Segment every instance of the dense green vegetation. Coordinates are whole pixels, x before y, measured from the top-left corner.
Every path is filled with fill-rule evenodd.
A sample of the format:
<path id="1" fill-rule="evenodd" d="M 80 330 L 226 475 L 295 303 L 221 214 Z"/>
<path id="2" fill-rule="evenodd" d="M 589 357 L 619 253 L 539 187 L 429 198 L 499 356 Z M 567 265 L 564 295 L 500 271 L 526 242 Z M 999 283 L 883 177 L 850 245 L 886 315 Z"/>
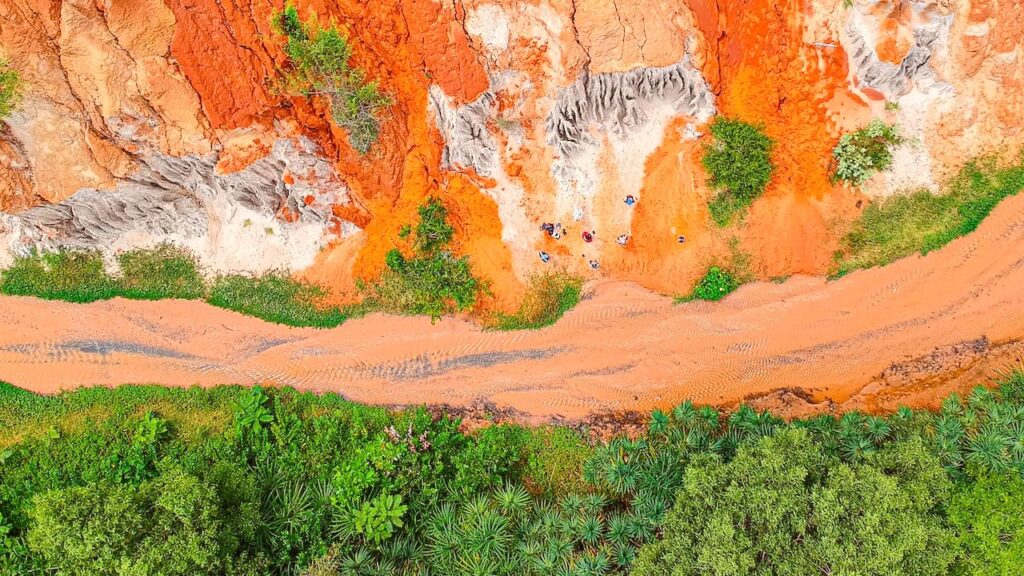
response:
<path id="1" fill-rule="evenodd" d="M 840 276 L 857 269 L 883 265 L 914 253 L 925 254 L 975 230 L 985 217 L 1005 198 L 1016 194 L 1024 188 L 1024 155 L 1021 163 L 1001 168 L 992 157 L 971 162 L 951 181 L 942 195 L 934 195 L 925 189 L 908 195 L 893 196 L 870 204 L 843 240 L 841 250 L 836 254 L 833 276 Z"/>
<path id="2" fill-rule="evenodd" d="M 324 293 L 319 287 L 294 280 L 280 273 L 270 273 L 260 277 L 233 275 L 216 278 L 209 287 L 199 272 L 194 257 L 187 251 L 168 245 L 162 245 L 152 249 L 142 249 L 125 252 L 117 257 L 119 274 L 109 274 L 99 252 L 85 251 L 71 251 L 18 257 L 12 266 L 0 273 L 0 294 L 23 295 L 81 303 L 117 297 L 150 300 L 171 298 L 190 299 L 205 299 L 213 305 L 258 317 L 265 320 L 295 326 L 333 327 L 341 323 L 347 318 L 362 311 L 358 306 L 342 309 L 318 305 Z"/>
<path id="3" fill-rule="evenodd" d="M 390 96 L 382 92 L 375 81 L 367 81 L 365 71 L 349 65 L 352 52 L 347 37 L 334 26 L 323 28 L 319 26 L 315 14 L 305 21 L 301 20 L 295 6 L 289 3 L 282 11 L 275 14 L 273 20 L 276 31 L 286 37 L 284 49 L 291 66 L 285 73 L 285 90 L 290 93 L 308 96 L 323 96 L 330 100 L 333 121 L 348 132 L 349 142 L 354 149 L 365 154 L 378 138 L 382 116 L 392 102 Z"/>
<path id="4" fill-rule="evenodd" d="M 845 574 L 970 575 L 1015 573 L 1024 559 L 1024 373 L 1008 373 L 998 390 L 977 389 L 964 400 L 952 395 L 937 412 L 900 410 L 890 416 L 828 415 L 790 422 L 743 407 L 730 414 L 685 403 L 666 413 L 654 411 L 643 436 L 601 441 L 566 428 L 495 425 L 467 435 L 451 417 L 419 408 L 398 412 L 349 404 L 335 395 L 316 396 L 283 389 L 125 387 L 83 390 L 46 398 L 0 384 L 0 574 L 439 574 L 593 575 L 608 574 Z"/>
<path id="5" fill-rule="evenodd" d="M 727 226 L 736 215 L 744 211 L 764 190 L 771 178 L 774 168 L 770 159 L 773 143 L 760 127 L 737 120 L 718 117 L 709 126 L 713 139 L 705 148 L 702 164 L 710 176 L 709 185 L 720 192 L 708 205 L 712 219 L 720 226 Z"/>
<path id="6" fill-rule="evenodd" d="M 454 229 L 448 221 L 447 209 L 438 198 L 429 198 L 419 209 L 419 221 L 414 229 L 410 227 L 403 229 L 401 235 L 408 245 L 405 252 L 395 247 L 386 255 L 386 268 L 379 279 L 363 287 L 366 305 L 374 309 L 400 314 L 428 315 L 435 319 L 447 314 L 472 310 L 485 286 L 474 276 L 467 256 L 457 257 L 450 251 L 450 244 L 454 236 Z"/>
<path id="7" fill-rule="evenodd" d="M 874 172 L 884 170 L 890 167 L 892 163 L 891 147 L 902 141 L 894 126 L 877 119 L 875 119 L 862 129 L 842 136 L 833 151 L 835 163 L 833 179 L 846 181 L 856 185 L 863 184 Z"/>
<path id="8" fill-rule="evenodd" d="M 490 326 L 499 330 L 535 329 L 551 325 L 579 303 L 582 293 L 582 278 L 564 273 L 550 273 L 533 277 L 526 294 L 517 311 L 511 314 L 499 313 L 489 322 Z"/>
<path id="9" fill-rule="evenodd" d="M 716 301 L 720 300 L 733 291 L 742 283 L 732 271 L 716 266 L 711 266 L 705 275 L 697 283 L 689 295 L 685 296 L 679 296 L 675 298 L 676 303 L 680 303 L 695 300 Z"/>
<path id="10" fill-rule="evenodd" d="M 0 57 L 0 120 L 2 120 L 10 114 L 17 105 L 20 99 L 21 89 L 21 81 L 20 76 L 9 64 L 4 58 Z"/>

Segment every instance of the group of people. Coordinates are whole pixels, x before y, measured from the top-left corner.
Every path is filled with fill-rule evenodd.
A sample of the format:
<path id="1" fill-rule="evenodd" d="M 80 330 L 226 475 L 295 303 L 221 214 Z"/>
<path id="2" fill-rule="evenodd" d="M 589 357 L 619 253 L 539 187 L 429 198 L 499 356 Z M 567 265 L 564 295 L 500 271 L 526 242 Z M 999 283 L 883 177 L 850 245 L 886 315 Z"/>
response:
<path id="1" fill-rule="evenodd" d="M 548 234 L 552 238 L 556 240 L 560 239 L 566 230 L 562 227 L 561 223 L 548 223 L 546 222 L 541 225 L 541 230 Z M 589 244 L 593 242 L 597 233 L 595 230 L 582 230 L 581 237 L 584 242 Z M 622 246 L 626 246 L 629 242 L 631 238 L 629 234 L 620 234 L 616 239 L 616 243 Z M 624 197 L 624 203 L 629 207 L 633 207 L 636 203 L 636 198 L 631 194 Z M 546 263 L 550 261 L 551 255 L 545 251 L 541 250 L 539 256 L 542 262 Z M 588 263 L 592 269 L 597 269 L 601 266 L 598 261 L 594 259 L 589 259 Z M 582 210 L 577 208 L 573 216 L 578 220 L 582 218 Z M 680 243 L 684 243 L 686 239 L 683 235 L 679 235 L 676 240 Z M 582 254 L 582 258 L 586 258 L 586 254 Z"/>

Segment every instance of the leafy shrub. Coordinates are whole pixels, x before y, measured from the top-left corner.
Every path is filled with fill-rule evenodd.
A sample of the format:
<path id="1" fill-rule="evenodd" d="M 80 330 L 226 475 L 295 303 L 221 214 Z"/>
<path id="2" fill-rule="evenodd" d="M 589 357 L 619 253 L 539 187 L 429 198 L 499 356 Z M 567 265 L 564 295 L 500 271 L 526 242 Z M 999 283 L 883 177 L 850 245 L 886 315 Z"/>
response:
<path id="1" fill-rule="evenodd" d="M 490 322 L 493 327 L 500 330 L 537 329 L 553 324 L 567 312 L 579 303 L 582 292 L 582 278 L 561 273 L 549 273 L 533 277 L 518 310 L 512 314 L 499 313 Z"/>
<path id="2" fill-rule="evenodd" d="M 716 301 L 720 300 L 733 291 L 740 285 L 740 281 L 729 271 L 712 265 L 704 276 L 700 279 L 689 296 L 676 298 L 677 303 L 695 300 Z"/>
<path id="3" fill-rule="evenodd" d="M 961 551 L 957 568 L 953 573 L 969 575 L 1012 574 L 1024 564 L 1024 482 L 1016 472 L 982 474 L 970 483 L 961 485 L 949 504 L 949 520 L 956 534 Z"/>
<path id="4" fill-rule="evenodd" d="M 709 205 L 712 218 L 720 226 L 727 226 L 734 216 L 748 207 L 764 190 L 771 178 L 774 169 L 770 156 L 774 144 L 760 127 L 737 120 L 718 117 L 709 125 L 713 140 L 705 148 L 702 162 L 710 177 L 709 184 L 712 188 L 721 190 Z"/>
<path id="5" fill-rule="evenodd" d="M 215 306 L 232 310 L 268 321 L 293 326 L 307 326 L 325 328 L 335 327 L 344 322 L 352 311 L 343 311 L 336 307 L 323 307 L 320 302 L 326 294 L 321 287 L 297 281 L 281 273 L 269 273 L 262 276 L 229 275 L 217 278 L 210 290 L 208 302 Z"/>
<path id="6" fill-rule="evenodd" d="M 870 204 L 843 239 L 841 250 L 836 254 L 833 276 L 841 276 L 856 269 L 882 265 L 914 253 L 925 254 L 975 230 L 984 218 L 1005 198 L 1016 194 L 1024 188 L 1024 157 L 1021 164 L 1000 168 L 993 159 L 987 158 L 968 163 L 949 184 L 944 194 L 935 195 L 924 189 L 909 195 L 893 196 Z"/>
<path id="7" fill-rule="evenodd" d="M 938 462 L 916 441 L 879 454 L 877 464 L 839 464 L 803 431 L 790 429 L 741 447 L 728 463 L 716 456 L 698 458 L 688 468 L 675 504 L 664 524 L 665 538 L 642 549 L 634 574 L 638 576 L 699 574 L 829 574 L 849 573 L 946 575 L 956 552 L 951 532 L 946 529 L 940 505 L 948 496 L 951 484 Z"/>
<path id="8" fill-rule="evenodd" d="M 0 121 L 8 116 L 14 109 L 20 100 L 21 90 L 21 82 L 20 75 L 9 64 L 5 59 L 0 58 Z"/>
<path id="9" fill-rule="evenodd" d="M 195 257 L 187 251 L 169 244 L 164 244 L 154 249 L 129 251 L 117 256 L 121 272 L 120 284 L 123 297 L 152 300 L 168 298 L 199 299 L 205 296 L 206 289 L 205 282 L 198 269 Z"/>
<path id="10" fill-rule="evenodd" d="M 884 170 L 890 167 L 892 163 L 891 147 L 903 141 L 893 126 L 875 118 L 864 128 L 842 136 L 833 151 L 835 165 L 833 180 L 843 180 L 858 185 L 863 184 L 874 172 Z"/>
<path id="11" fill-rule="evenodd" d="M 35 296 L 41 298 L 74 302 L 90 302 L 122 295 L 115 281 L 107 275 L 102 258 L 98 252 L 82 251 L 67 251 L 69 252 L 38 254 L 17 258 L 11 267 L 3 271 L 0 277 L 0 292 L 10 295 Z"/>
<path id="12" fill-rule="evenodd" d="M 287 38 L 284 50 L 292 64 L 285 77 L 285 89 L 291 93 L 309 96 L 324 96 L 330 100 L 333 119 L 337 125 L 347 130 L 351 146 L 364 155 L 378 137 L 382 114 L 392 102 L 390 97 L 381 91 L 375 81 L 368 82 L 364 70 L 350 66 L 351 50 L 347 37 L 334 27 L 320 28 L 314 15 L 307 21 L 302 21 L 295 6 L 289 3 L 284 10 L 275 14 L 273 18 L 275 29 Z"/>
<path id="13" fill-rule="evenodd" d="M 225 572 L 232 563 L 239 541 L 226 532 L 221 506 L 214 489 L 197 478 L 178 471 L 169 471 L 159 478 L 136 488 L 124 485 L 97 484 L 85 487 L 72 487 L 43 494 L 36 498 L 31 509 L 32 528 L 28 532 L 29 547 L 50 565 L 65 575 L 124 574 L 152 574 L 185 575 Z"/>
<path id="14" fill-rule="evenodd" d="M 386 268 L 379 279 L 364 288 L 366 303 L 371 308 L 401 314 L 428 315 L 435 320 L 446 314 L 472 310 L 484 286 L 473 274 L 468 257 L 456 257 L 447 248 L 454 235 L 454 230 L 447 220 L 447 210 L 438 198 L 430 198 L 419 210 L 419 219 L 412 244 L 413 257 L 407 257 L 398 249 L 392 249 L 386 256 Z M 412 233 L 411 229 L 401 235 L 407 237 Z"/>

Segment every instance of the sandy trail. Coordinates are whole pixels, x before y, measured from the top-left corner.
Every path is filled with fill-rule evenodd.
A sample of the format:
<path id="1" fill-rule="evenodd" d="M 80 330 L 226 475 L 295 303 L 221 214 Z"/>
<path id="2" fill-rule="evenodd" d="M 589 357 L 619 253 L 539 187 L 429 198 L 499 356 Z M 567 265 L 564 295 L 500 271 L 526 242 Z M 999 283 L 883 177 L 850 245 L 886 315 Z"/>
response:
<path id="1" fill-rule="evenodd" d="M 151 302 L 117 300 L 81 305 L 13 297 L 0 297 L 0 379 L 41 393 L 94 384 L 152 383 L 175 385 L 270 382 L 309 390 L 334 391 L 358 402 L 385 404 L 441 403 L 464 407 L 492 405 L 524 420 L 573 419 L 604 412 L 668 406 L 686 397 L 703 403 L 730 404 L 746 398 L 793 414 L 837 404 L 871 409 L 890 408 L 899 403 L 929 404 L 952 387 L 961 388 L 1020 357 L 1024 335 L 1024 195 L 1002 203 L 977 232 L 923 258 L 914 256 L 883 268 L 857 272 L 837 282 L 802 276 L 781 284 L 761 283 L 745 286 L 722 302 L 673 305 L 669 300 L 631 284 L 605 282 L 593 287 L 592 295 L 555 326 L 535 332 L 488 333 L 467 322 L 448 318 L 432 326 L 428 319 L 373 315 L 327 331 L 285 328 L 188 300 Z"/>

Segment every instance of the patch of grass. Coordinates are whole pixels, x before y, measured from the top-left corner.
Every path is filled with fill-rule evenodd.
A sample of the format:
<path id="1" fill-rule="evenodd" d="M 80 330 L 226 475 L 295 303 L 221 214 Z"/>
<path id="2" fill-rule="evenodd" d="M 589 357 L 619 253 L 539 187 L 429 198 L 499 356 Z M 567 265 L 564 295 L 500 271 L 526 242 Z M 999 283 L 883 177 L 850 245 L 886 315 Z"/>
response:
<path id="1" fill-rule="evenodd" d="M 355 305 L 344 308 L 320 306 L 325 294 L 322 287 L 294 280 L 282 273 L 271 273 L 260 277 L 233 275 L 218 277 L 209 287 L 200 273 L 194 256 L 180 248 L 169 245 L 162 245 L 154 249 L 142 249 L 126 252 L 118 256 L 121 274 L 115 277 L 107 273 L 100 253 L 92 251 L 66 251 L 18 258 L 10 268 L 0 272 L 0 293 L 82 303 L 119 297 L 131 299 L 153 300 L 173 298 L 184 299 L 205 299 L 210 304 L 273 322 L 292 326 L 330 328 L 340 325 L 345 319 L 365 313 L 366 307 Z"/>
<path id="2" fill-rule="evenodd" d="M 393 313 L 411 315 L 428 315 L 435 320 L 444 315 L 472 310 L 481 292 L 486 289 L 483 283 L 474 276 L 468 257 L 457 257 L 448 249 L 455 230 L 447 220 L 447 210 L 438 198 L 430 198 L 419 210 L 419 222 L 414 230 L 405 228 L 400 236 L 408 245 L 410 236 L 415 236 L 406 252 L 413 254 L 407 257 L 398 247 L 389 251 L 386 257 L 386 268 L 378 279 L 363 288 L 366 305 L 371 308 Z"/>
<path id="3" fill-rule="evenodd" d="M 873 173 L 889 168 L 892 163 L 891 147 L 903 141 L 894 126 L 877 119 L 871 121 L 867 126 L 855 132 L 843 135 L 833 151 L 835 167 L 832 177 L 834 181 L 846 181 L 856 185 L 862 185 Z"/>
<path id="4" fill-rule="evenodd" d="M 274 30 L 286 37 L 285 51 L 292 67 L 285 72 L 285 90 L 293 94 L 326 97 L 330 101 L 333 121 L 347 131 L 351 146 L 364 155 L 378 138 L 382 114 L 392 103 L 392 97 L 381 91 L 376 81 L 367 81 L 365 71 L 350 66 L 352 51 L 346 36 L 335 27 L 320 28 L 315 13 L 304 21 L 300 19 L 297 8 L 289 2 L 283 10 L 273 15 Z"/>
<path id="5" fill-rule="evenodd" d="M 98 252 L 88 251 L 69 251 L 66 252 L 39 254 L 17 258 L 11 267 L 4 271 L 0 277 L 0 293 L 9 295 L 32 296 L 47 299 L 82 303 L 112 298 L 121 295 L 122 291 L 115 281 L 106 273 L 102 257 Z"/>
<path id="6" fill-rule="evenodd" d="M 258 277 L 239 275 L 220 276 L 211 287 L 208 302 L 213 305 L 235 311 L 271 322 L 293 326 L 327 328 L 336 327 L 345 321 L 355 310 L 342 310 L 337 307 L 324 307 L 319 304 L 325 295 L 324 290 L 317 286 L 296 281 L 281 273 L 271 273 Z"/>
<path id="7" fill-rule="evenodd" d="M 710 176 L 709 185 L 720 192 L 709 204 L 709 210 L 714 221 L 720 226 L 727 226 L 736 215 L 744 211 L 764 190 L 771 178 L 774 169 L 770 157 L 774 143 L 760 127 L 737 120 L 719 117 L 709 126 L 713 139 L 705 148 L 702 163 Z"/>
<path id="8" fill-rule="evenodd" d="M 549 273 L 534 277 L 517 311 L 512 314 L 498 313 L 491 322 L 491 327 L 498 330 L 538 329 L 553 324 L 567 312 L 578 304 L 581 298 L 583 282 L 581 278 L 563 273 Z"/>
<path id="9" fill-rule="evenodd" d="M 118 258 L 122 277 L 118 279 L 122 290 L 122 296 L 130 298 L 152 300 L 169 298 L 192 299 L 202 299 L 207 291 L 204 280 L 200 273 L 194 256 L 187 251 L 169 244 L 165 244 L 150 250 L 134 250 L 123 253 Z"/>
<path id="10" fill-rule="evenodd" d="M 925 254 L 975 230 L 981 222 L 1001 200 L 1024 190 L 1024 155 L 1021 164 L 1000 168 L 992 158 L 975 161 L 968 164 L 949 185 L 945 195 L 935 195 L 923 190 L 907 195 L 895 196 L 870 204 L 842 242 L 842 249 L 836 254 L 832 277 L 839 277 L 854 270 L 887 264 L 897 259 L 916 253 Z"/>
<path id="11" fill-rule="evenodd" d="M 678 297 L 674 300 L 678 303 L 696 300 L 715 301 L 720 300 L 733 291 L 742 283 L 731 271 L 713 265 L 696 285 L 688 296 Z"/>
<path id="12" fill-rule="evenodd" d="M 7 60 L 0 57 L 0 121 L 8 116 L 16 107 L 20 100 L 21 95 L 22 83 L 20 76 L 17 71 L 11 68 Z"/>
<path id="13" fill-rule="evenodd" d="M 544 426 L 527 429 L 527 435 L 524 442 L 525 462 L 523 473 L 524 480 L 534 491 L 557 496 L 573 493 L 585 493 L 592 489 L 583 478 L 583 470 L 585 463 L 594 455 L 594 449 L 581 434 L 569 428 L 556 426 Z"/>
<path id="14" fill-rule="evenodd" d="M 167 298 L 199 299 L 205 295 L 205 285 L 192 256 L 184 250 L 166 245 L 151 250 L 141 249 L 127 252 L 117 257 L 123 274 L 116 278 L 108 275 L 101 255 L 94 251 L 70 251 L 32 255 L 18 258 L 10 268 L 0 273 L 0 294 L 22 295 L 81 303 L 118 297 L 153 300 Z"/>

